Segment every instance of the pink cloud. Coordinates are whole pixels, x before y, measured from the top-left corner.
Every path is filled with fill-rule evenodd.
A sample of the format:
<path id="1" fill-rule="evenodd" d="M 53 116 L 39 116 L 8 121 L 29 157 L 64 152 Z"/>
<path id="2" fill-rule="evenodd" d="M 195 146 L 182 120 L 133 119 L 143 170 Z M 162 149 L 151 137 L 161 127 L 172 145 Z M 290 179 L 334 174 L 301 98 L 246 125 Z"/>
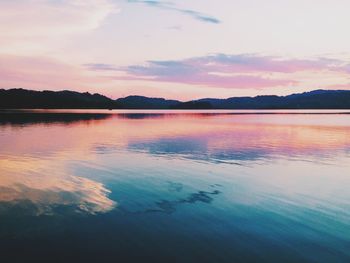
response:
<path id="1" fill-rule="evenodd" d="M 331 71 L 346 74 L 350 72 L 350 67 L 348 63 L 343 61 L 325 58 L 309 59 L 288 59 L 279 57 L 265 56 L 250 54 L 232 55 L 216 54 L 207 56 L 190 58 L 182 60 L 149 61 L 142 65 L 133 65 L 122 68 L 107 64 L 89 64 L 85 65 L 91 70 L 98 71 L 114 71 L 123 72 L 125 76 L 115 76 L 114 79 L 125 80 L 138 80 L 158 82 L 167 82 L 225 88 L 264 88 L 295 85 L 299 83 L 298 79 L 293 79 L 293 73 L 311 71 L 316 72 Z M 277 74 L 280 78 L 275 78 Z"/>
<path id="2" fill-rule="evenodd" d="M 242 73 L 255 72 L 268 72 L 291 73 L 308 70 L 322 70 L 326 68 L 331 68 L 332 63 L 337 62 L 339 65 L 339 61 L 320 59 L 311 60 L 303 59 L 288 59 L 270 56 L 264 56 L 252 54 L 229 55 L 223 54 L 217 54 L 201 57 L 197 57 L 183 60 L 183 62 L 194 67 L 203 66 L 209 70 L 213 71 Z"/>
<path id="3" fill-rule="evenodd" d="M 293 85 L 298 83 L 297 81 L 284 79 L 271 79 L 258 76 L 226 76 L 224 77 L 216 75 L 206 74 L 197 74 L 189 77 L 187 76 L 158 76 L 154 78 L 147 78 L 139 76 L 133 76 L 119 77 L 116 79 L 123 80 L 133 80 L 154 81 L 176 83 L 186 84 L 193 85 L 199 85 L 215 87 L 226 88 L 256 88 L 256 89 L 269 87 Z"/>

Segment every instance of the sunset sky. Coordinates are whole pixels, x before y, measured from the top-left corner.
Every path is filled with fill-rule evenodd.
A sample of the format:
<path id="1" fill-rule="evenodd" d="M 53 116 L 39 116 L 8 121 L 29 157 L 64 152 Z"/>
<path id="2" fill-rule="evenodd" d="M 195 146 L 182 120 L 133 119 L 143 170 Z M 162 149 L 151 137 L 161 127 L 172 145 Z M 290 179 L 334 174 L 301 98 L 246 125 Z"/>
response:
<path id="1" fill-rule="evenodd" d="M 141 95 L 185 100 L 207 97 L 222 98 L 236 96 L 272 94 L 281 95 L 319 89 L 350 89 L 350 15 L 350 0 L 171 0 L 167 1 L 119 0 L 0 0 L 0 88 L 22 88 L 40 90 L 70 90 L 96 92 L 115 98 L 131 95 Z"/>

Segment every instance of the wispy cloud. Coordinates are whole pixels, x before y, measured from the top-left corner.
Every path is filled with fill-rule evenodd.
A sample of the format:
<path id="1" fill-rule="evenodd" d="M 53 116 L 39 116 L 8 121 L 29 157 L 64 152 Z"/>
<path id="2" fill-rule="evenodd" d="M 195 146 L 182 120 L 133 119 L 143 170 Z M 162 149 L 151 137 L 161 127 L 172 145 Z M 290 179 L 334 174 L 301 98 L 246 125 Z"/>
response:
<path id="1" fill-rule="evenodd" d="M 176 11 L 177 12 L 191 17 L 197 20 L 204 22 L 216 24 L 221 23 L 219 19 L 209 15 L 204 14 L 200 12 L 189 9 L 185 9 L 177 7 L 174 3 L 170 2 L 165 2 L 157 0 L 128 0 L 129 3 L 135 3 L 144 4 L 149 6 L 158 8 L 166 10 Z"/>
<path id="2" fill-rule="evenodd" d="M 180 60 L 148 61 L 141 65 L 132 65 L 122 68 L 106 64 L 90 64 L 84 65 L 91 70 L 98 71 L 117 71 L 125 73 L 123 77 L 119 76 L 115 79 L 132 80 L 140 80 L 160 82 L 167 82 L 225 88 L 266 88 L 280 86 L 290 86 L 297 85 L 299 80 L 293 75 L 304 72 L 332 72 L 342 74 L 350 74 L 350 67 L 348 62 L 339 60 L 326 58 L 306 59 L 288 59 L 280 57 L 266 56 L 255 54 L 242 54 L 236 55 L 216 54 L 200 57 L 196 57 Z"/>
<path id="3" fill-rule="evenodd" d="M 62 0 L 58 1 L 44 0 L 27 0 L 5 1 L 0 0 L 0 30 L 1 34 L 0 49 L 2 53 L 6 53 L 30 55 L 34 53 L 44 53 L 48 50 L 59 45 L 72 37 L 72 35 L 90 31 L 97 29 L 109 15 L 118 11 L 117 7 L 111 0 L 87 0 L 83 1 L 79 0 Z"/>

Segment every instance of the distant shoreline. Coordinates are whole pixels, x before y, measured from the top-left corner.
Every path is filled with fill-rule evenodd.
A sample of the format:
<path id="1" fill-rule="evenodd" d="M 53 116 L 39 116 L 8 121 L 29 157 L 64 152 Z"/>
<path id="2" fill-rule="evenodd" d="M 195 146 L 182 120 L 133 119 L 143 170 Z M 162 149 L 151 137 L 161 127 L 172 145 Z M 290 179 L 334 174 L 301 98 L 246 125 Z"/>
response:
<path id="1" fill-rule="evenodd" d="M 55 114 L 59 115 L 76 114 L 87 115 L 91 114 L 100 115 L 127 114 L 155 114 L 159 115 L 174 114 L 200 114 L 215 115 L 219 114 L 240 115 L 271 115 L 275 114 L 286 115 L 318 115 L 320 114 L 325 115 L 329 115 L 350 114 L 350 109 L 246 109 L 242 110 L 238 109 L 233 109 L 229 110 L 223 109 L 194 109 L 179 109 L 181 110 L 173 109 L 116 109 L 112 110 L 104 109 L 0 109 L 0 115 L 15 114 L 13 115 L 30 114 Z"/>
<path id="2" fill-rule="evenodd" d="M 72 91 L 39 91 L 20 89 L 0 89 L 0 109 L 15 109 L 19 110 L 50 109 L 65 110 L 69 109 L 86 110 L 172 110 L 268 110 L 272 111 L 277 110 L 345 110 L 350 109 L 350 91 L 346 90 L 314 90 L 314 91 L 284 96 L 268 95 L 252 97 L 233 97 L 225 99 L 207 98 L 197 100 L 187 101 L 168 100 L 163 98 L 153 98 L 141 96 L 130 96 L 114 100 L 105 96 L 96 93 L 92 94 L 87 92 L 83 93 Z"/>

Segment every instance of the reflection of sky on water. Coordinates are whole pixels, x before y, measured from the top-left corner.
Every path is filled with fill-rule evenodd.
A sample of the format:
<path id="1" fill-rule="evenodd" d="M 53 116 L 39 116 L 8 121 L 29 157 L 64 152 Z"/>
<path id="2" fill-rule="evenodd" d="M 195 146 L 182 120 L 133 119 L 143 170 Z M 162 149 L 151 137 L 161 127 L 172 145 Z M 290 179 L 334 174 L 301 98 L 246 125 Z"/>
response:
<path id="1" fill-rule="evenodd" d="M 248 115 L 192 114 L 124 114 L 116 115 L 97 113 L 86 113 L 72 114 L 61 112 L 28 114 L 15 112 L 12 119 L 8 112 L 0 127 L 1 133 L 0 141 L 2 146 L 0 153 L 4 156 L 1 160 L 0 199 L 10 201 L 28 199 L 46 209 L 51 204 L 74 204 L 77 208 L 91 212 L 108 211 L 114 207 L 114 202 L 107 197 L 108 190 L 94 179 L 102 172 L 97 170 L 94 176 L 90 171 L 98 166 L 106 166 L 103 162 L 111 155 L 115 161 L 110 170 L 112 174 L 119 169 L 117 164 L 127 170 L 144 165 L 145 156 L 131 164 L 127 158 L 135 158 L 132 152 L 176 159 L 184 158 L 212 163 L 228 162 L 238 164 L 242 161 L 250 161 L 284 159 L 294 156 L 306 159 L 323 157 L 330 160 L 338 154 L 350 152 L 350 125 L 345 115 L 295 115 Z M 88 168 L 80 167 L 72 172 L 65 167 L 74 160 L 76 165 L 85 161 Z M 88 176 L 79 176 L 79 171 L 86 171 Z M 330 119 L 337 119 L 336 125 L 331 125 Z M 100 154 L 108 155 L 101 159 Z M 17 126 L 20 122 L 25 126 Z M 95 163 L 96 167 L 90 165 Z"/>
<path id="2" fill-rule="evenodd" d="M 102 184 L 92 180 L 71 174 L 64 168 L 65 164 L 61 162 L 59 155 L 48 159 L 44 157 L 40 159 L 28 158 L 29 157 L 1 159 L 0 162 L 1 169 L 0 180 L 0 204 L 6 202 L 11 202 L 13 206 L 20 205 L 25 201 L 29 201 L 37 209 L 32 213 L 41 214 L 49 214 L 54 213 L 54 207 L 62 205 L 69 206 L 77 212 L 82 212 L 91 213 L 106 212 L 114 208 L 115 202 L 108 198 L 109 191 Z"/>
<path id="3" fill-rule="evenodd" d="M 8 252 L 12 242 L 15 249 L 20 241 L 31 252 L 40 247 L 37 255 L 59 253 L 64 250 L 90 261 L 90 255 L 111 255 L 122 262 L 127 257 L 135 257 L 136 263 L 146 259 L 152 262 L 171 262 L 170 258 L 182 262 L 190 258 L 190 262 L 240 262 L 241 258 L 272 262 L 311 262 L 333 262 L 335 258 L 349 259 L 350 231 L 349 172 L 350 124 L 346 115 L 266 115 L 156 114 L 113 114 L 102 118 L 75 116 L 68 122 L 56 117 L 35 117 L 25 122 L 20 120 L 0 122 L 0 218 L 0 245 Z M 86 240 L 92 245 L 86 250 Z"/>
<path id="4" fill-rule="evenodd" d="M 320 158 L 331 159 L 339 154 L 348 154 L 350 147 L 350 125 L 346 115 L 249 115 L 205 114 L 126 114 L 114 115 L 102 113 L 87 113 L 71 114 L 62 112 L 27 114 L 17 111 L 12 119 L 8 112 L 0 127 L 1 133 L 0 140 L 2 148 L 0 153 L 4 156 L 1 161 L 1 175 L 0 186 L 3 187 L 2 196 L 12 200 L 23 199 L 25 195 L 34 202 L 41 203 L 45 198 L 50 203 L 80 203 L 76 200 L 81 199 L 81 208 L 93 212 L 110 210 L 113 206 L 113 202 L 107 198 L 107 191 L 101 183 L 95 182 L 92 175 L 89 179 L 79 176 L 79 170 L 71 174 L 66 168 L 69 159 L 89 163 L 97 163 L 100 154 L 114 156 L 117 163 L 117 156 L 132 156 L 132 152 L 170 158 L 185 158 L 213 163 L 225 162 L 238 164 L 242 161 L 251 161 L 281 159 L 296 157 L 300 159 Z M 134 167 L 143 166 L 143 159 L 135 162 Z M 112 173 L 117 167 L 111 167 Z M 26 124 L 18 127 L 18 123 Z M 125 160 L 128 165 L 134 165 Z"/>
<path id="5" fill-rule="evenodd" d="M 238 160 L 256 160 L 260 158 L 266 157 L 269 155 L 262 149 L 246 149 L 243 151 L 239 149 L 210 149 L 209 146 L 211 138 L 188 138 L 181 137 L 177 138 L 162 138 L 156 141 L 142 142 L 131 142 L 129 145 L 129 150 L 144 151 L 150 154 L 161 155 L 179 155 L 179 157 L 188 158 L 196 160 L 202 160 L 215 163 L 227 161 L 231 161 L 234 162 Z"/>
<path id="6" fill-rule="evenodd" d="M 342 127 L 338 128 L 330 127 L 300 126 L 294 125 L 290 126 L 238 124 L 233 126 L 229 125 L 226 127 L 218 127 L 219 131 L 215 130 L 215 124 L 212 130 L 204 133 L 192 134 L 188 136 L 184 134 L 179 134 L 174 137 L 166 136 L 158 138 L 149 138 L 145 139 L 139 138 L 131 139 L 128 145 L 128 149 L 133 150 L 144 151 L 151 154 L 176 155 L 193 159 L 198 159 L 215 162 L 225 161 L 248 160 L 255 160 L 264 158 L 307 157 L 313 156 L 320 157 L 330 157 L 339 152 L 349 152 L 350 148 L 350 143 L 348 139 L 350 135 L 348 127 Z"/>

